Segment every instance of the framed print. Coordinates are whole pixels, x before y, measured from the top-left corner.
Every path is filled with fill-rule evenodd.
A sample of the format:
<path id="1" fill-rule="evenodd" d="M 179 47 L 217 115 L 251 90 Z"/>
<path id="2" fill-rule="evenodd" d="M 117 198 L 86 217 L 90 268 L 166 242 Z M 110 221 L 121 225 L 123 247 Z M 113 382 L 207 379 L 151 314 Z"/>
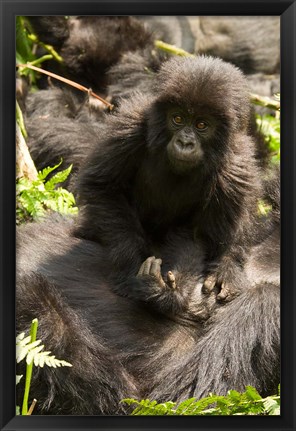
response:
<path id="1" fill-rule="evenodd" d="M 295 394 L 295 328 L 293 287 L 295 280 L 294 226 L 295 164 L 295 1 L 264 1 L 234 2 L 195 1 L 129 2 L 79 1 L 47 2 L 1 0 L 1 102 L 1 339 L 1 429 L 8 431 L 27 429 L 150 429 L 296 429 L 293 402 Z"/>

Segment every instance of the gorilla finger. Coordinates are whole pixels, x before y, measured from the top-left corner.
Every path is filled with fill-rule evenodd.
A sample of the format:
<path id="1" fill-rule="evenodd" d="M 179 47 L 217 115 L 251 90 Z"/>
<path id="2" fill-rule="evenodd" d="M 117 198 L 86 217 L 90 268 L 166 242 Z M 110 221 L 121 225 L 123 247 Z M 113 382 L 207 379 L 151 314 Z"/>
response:
<path id="1" fill-rule="evenodd" d="M 176 283 L 174 274 L 170 271 L 168 271 L 167 276 L 167 283 L 170 288 L 175 289 L 176 287 Z"/>
<path id="2" fill-rule="evenodd" d="M 222 301 L 226 300 L 230 295 L 230 291 L 229 287 L 227 287 L 223 282 L 222 284 L 220 293 L 217 296 L 217 300 Z"/>
<path id="3" fill-rule="evenodd" d="M 202 288 L 202 293 L 203 293 L 207 294 L 212 292 L 214 289 L 216 285 L 217 280 L 215 276 L 213 275 L 209 275 L 204 281 Z"/>
<path id="4" fill-rule="evenodd" d="M 144 275 L 148 275 L 150 274 L 150 270 L 152 262 L 155 260 L 155 256 L 150 256 L 152 257 L 148 257 L 142 264 L 139 270 L 138 275 L 140 276 Z"/>
<path id="5" fill-rule="evenodd" d="M 160 259 L 155 259 L 151 264 L 150 271 L 150 275 L 154 276 L 158 278 L 162 277 L 161 276 L 161 268 L 162 260 Z"/>

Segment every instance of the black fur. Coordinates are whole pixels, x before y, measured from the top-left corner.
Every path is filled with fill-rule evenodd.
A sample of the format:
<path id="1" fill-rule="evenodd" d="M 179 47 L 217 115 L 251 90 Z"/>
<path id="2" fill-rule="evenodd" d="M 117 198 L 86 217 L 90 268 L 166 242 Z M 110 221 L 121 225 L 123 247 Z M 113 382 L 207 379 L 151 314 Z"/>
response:
<path id="1" fill-rule="evenodd" d="M 219 60 L 202 57 L 198 59 L 176 59 L 166 63 L 157 78 L 157 88 L 148 95 L 139 94 L 121 106 L 119 112 L 108 117 L 100 137 L 96 137 L 96 147 L 81 170 L 79 184 L 79 200 L 82 207 L 78 225 L 69 221 L 45 222 L 21 227 L 18 231 L 17 270 L 17 331 L 27 330 L 32 319 L 38 317 L 40 324 L 40 335 L 46 347 L 58 357 L 72 363 L 73 367 L 54 370 L 40 370 L 34 378 L 31 393 L 38 401 L 36 413 L 63 414 L 126 414 L 124 407 L 118 404 L 119 398 L 130 397 L 180 401 L 191 396 L 202 396 L 212 392 L 224 394 L 230 389 L 243 390 L 246 384 L 254 385 L 263 395 L 275 391 L 279 380 L 279 222 L 277 212 L 272 224 L 260 235 L 261 226 L 255 224 L 257 199 L 262 196 L 254 154 L 254 143 L 248 134 L 249 104 L 244 78 L 239 71 Z M 167 128 L 166 107 L 173 103 L 192 113 L 199 107 L 214 119 L 215 131 L 207 140 L 200 138 L 196 140 L 203 150 L 198 164 L 187 172 L 168 162 L 165 147 L 177 134 Z M 240 296 L 223 305 L 216 301 L 217 290 L 204 294 L 202 276 L 211 269 L 204 260 L 205 254 L 214 265 L 224 252 L 238 260 L 242 277 L 235 275 L 234 282 L 243 279 L 245 287 Z M 144 282 L 137 274 L 143 261 L 152 254 L 162 258 L 162 272 L 173 271 L 178 287 L 177 291 L 159 289 L 158 283 Z M 271 198 L 278 210 L 278 193 Z M 221 241 L 225 243 L 216 254 L 217 246 Z M 227 274 L 232 270 L 227 263 Z"/>
<path id="2" fill-rule="evenodd" d="M 153 38 L 160 38 L 194 52 L 212 52 L 236 63 L 237 58 L 245 59 L 245 63 L 250 63 L 249 56 L 256 67 L 248 77 L 252 91 L 264 95 L 270 95 L 278 91 L 277 78 L 265 75 L 268 67 L 269 73 L 278 71 L 268 64 L 278 58 L 278 19 L 274 17 L 240 17 L 238 26 L 237 17 L 218 17 L 144 17 L 138 19 L 131 17 L 117 17 L 83 16 L 66 18 L 61 16 L 27 17 L 41 41 L 52 44 L 64 57 L 64 66 L 60 71 L 56 62 L 42 66 L 68 76 L 96 90 L 106 92 L 115 104 L 121 99 L 132 95 L 136 88 L 149 94 L 153 88 L 155 80 L 154 76 L 167 56 L 153 49 Z M 92 120 L 102 122 L 102 112 L 86 101 L 84 94 L 75 90 L 63 92 L 51 86 L 47 91 L 29 95 L 26 102 L 27 114 L 26 123 L 29 134 L 28 145 L 33 159 L 38 169 L 58 163 L 62 157 L 64 162 L 60 169 L 73 164 L 74 177 L 94 142 L 93 133 L 99 133 Z M 268 150 L 254 123 L 252 133 L 256 140 L 258 151 L 258 158 L 264 165 L 268 160 Z M 254 33 L 248 34 L 248 27 L 260 29 L 264 43 L 264 50 L 258 42 L 255 49 L 251 42 Z M 72 176 L 64 185 L 75 192 L 75 181 Z M 225 37 L 229 42 L 220 53 L 216 52 Z M 264 38 L 265 32 L 273 27 L 272 37 Z M 20 103 L 25 106 L 24 95 L 21 95 Z M 78 126 L 77 118 L 87 124 Z M 56 80 L 54 85 L 61 85 Z"/>
<path id="3" fill-rule="evenodd" d="M 67 90 L 56 87 L 52 87 L 45 90 L 40 90 L 35 93 L 29 94 L 26 100 L 25 117 L 25 125 L 27 130 L 28 136 L 26 141 L 32 158 L 38 170 L 41 170 L 49 166 L 54 166 L 63 161 L 58 170 L 68 168 L 71 164 L 73 165 L 71 173 L 67 180 L 62 185 L 72 191 L 75 191 L 75 177 L 83 161 L 91 150 L 96 146 L 97 140 L 101 133 L 103 126 L 103 114 L 100 106 L 93 101 L 89 100 L 88 95 L 81 101 L 81 95 L 71 90 Z"/>
<path id="4" fill-rule="evenodd" d="M 59 169 L 63 169 L 73 164 L 72 172 L 69 178 L 63 185 L 76 194 L 75 180 L 76 174 L 87 155 L 96 145 L 104 127 L 105 116 L 100 102 L 70 88 L 64 89 L 57 87 L 51 87 L 28 95 L 24 102 L 23 97 L 20 98 L 25 116 L 25 124 L 28 134 L 27 143 L 33 160 L 38 170 L 58 164 L 62 158 L 63 162 Z M 139 78 L 134 67 L 138 67 L 144 59 L 143 55 L 139 55 L 130 53 L 129 62 L 122 66 L 122 81 L 114 78 L 118 85 L 111 87 L 114 102 L 120 98 L 126 98 L 134 92 L 134 79 L 143 83 L 137 87 L 148 94 L 153 92 L 153 87 L 158 78 L 154 73 L 149 75 L 149 83 L 145 78 L 141 81 L 143 70 L 139 71 Z M 264 168 L 269 162 L 269 151 L 264 138 L 257 128 L 254 118 L 250 122 L 249 132 L 254 138 L 256 143 L 255 156 L 259 164 Z M 114 68 L 112 73 L 120 70 L 120 65 L 118 69 Z"/>
<path id="5" fill-rule="evenodd" d="M 159 39 L 196 54 L 205 54 L 214 56 L 230 62 L 239 67 L 247 74 L 253 74 L 257 73 L 272 74 L 279 73 L 280 69 L 280 18 L 275 16 L 186 16 L 179 17 L 169 16 L 151 16 L 149 17 L 139 17 L 153 33 L 154 39 Z"/>
<path id="6" fill-rule="evenodd" d="M 219 258 L 221 263 L 211 271 L 218 286 L 231 297 L 232 293 L 243 286 L 242 268 L 248 246 L 248 238 L 256 221 L 258 199 L 261 194 L 260 178 L 255 160 L 254 143 L 248 133 L 250 107 L 245 79 L 238 69 L 220 60 L 206 57 L 173 59 L 165 63 L 157 77 L 155 93 L 148 96 L 140 94 L 122 105 L 118 112 L 106 119 L 104 131 L 95 149 L 88 158 L 78 178 L 78 202 L 81 207 L 76 236 L 97 241 L 105 246 L 114 265 L 118 292 L 123 295 L 145 294 L 145 288 L 138 289 L 139 277 L 132 290 L 131 279 L 146 258 L 153 255 L 168 233 L 184 227 L 190 229 L 192 235 L 204 241 L 208 260 L 213 261 Z M 167 113 L 172 110 L 209 123 L 208 132 L 198 133 L 188 126 L 174 131 L 168 124 Z M 190 149 L 180 150 L 190 135 Z M 186 139 L 180 145 L 180 139 Z"/>
<path id="7" fill-rule="evenodd" d="M 191 53 L 211 55 L 230 62 L 239 67 L 246 74 L 251 91 L 262 96 L 272 96 L 280 90 L 279 80 L 280 66 L 280 21 L 278 17 L 204 17 L 139 17 L 151 32 L 153 38 L 162 40 L 184 49 Z M 158 71 L 165 57 L 164 53 L 160 50 L 152 52 L 151 44 L 147 44 L 147 49 L 125 54 L 121 58 L 108 73 L 110 86 L 109 91 L 115 102 L 121 95 L 126 97 L 135 86 L 142 88 L 149 86 L 151 72 Z"/>
<path id="8" fill-rule="evenodd" d="M 276 219 L 272 235 L 256 247 L 252 247 L 245 268 L 249 278 L 249 288 L 230 303 L 223 306 L 216 305 L 215 295 L 206 296 L 202 293 L 199 272 L 201 268 L 200 248 L 184 248 L 184 236 L 178 246 L 178 236 L 162 246 L 161 253 L 166 266 L 171 269 L 182 268 L 183 274 L 187 279 L 186 286 L 194 285 L 194 304 L 200 306 L 200 310 L 212 315 L 206 324 L 199 320 L 188 320 L 186 316 L 169 318 L 146 307 L 145 303 L 137 302 L 118 296 L 102 275 L 108 265 L 104 249 L 96 243 L 72 237 L 72 221 L 46 221 L 42 223 L 25 225 L 18 229 L 17 268 L 17 333 L 27 330 L 32 319 L 37 317 L 39 321 L 38 338 L 42 338 L 47 350 L 73 364 L 73 368 L 41 369 L 34 372 L 31 393 L 38 400 L 35 414 L 126 414 L 123 405 L 117 405 L 120 398 L 131 397 L 181 401 L 192 396 L 200 397 L 212 392 L 224 395 L 229 389 L 244 390 L 245 385 L 254 385 L 262 395 L 274 393 L 279 382 L 279 329 L 280 325 L 279 258 L 279 226 Z M 22 380 L 17 388 L 20 398 L 23 385 Z"/>
<path id="9" fill-rule="evenodd" d="M 33 29 L 37 34 L 42 42 L 48 44 L 52 45 L 56 47 L 61 47 L 65 41 L 69 38 L 69 22 L 67 17 L 63 16 L 29 16 L 27 17 Z"/>
<path id="10" fill-rule="evenodd" d="M 18 280 L 16 305 L 18 318 L 17 327 L 20 331 L 27 331 L 28 336 L 30 322 L 37 317 L 39 322 L 38 337 L 55 356 L 60 359 L 68 358 L 68 362 L 72 363 L 72 368 L 64 367 L 55 369 L 46 367 L 34 369 L 32 388 L 33 397 L 37 398 L 38 403 L 36 412 L 40 413 L 65 414 L 122 414 L 126 411 L 119 400 L 130 394 L 138 394 L 133 380 L 124 369 L 116 352 L 105 344 L 103 339 L 93 333 L 82 306 L 79 311 L 70 307 L 56 287 L 40 274 L 28 274 Z M 25 374 L 24 364 L 18 368 L 18 374 Z M 19 404 L 21 404 L 23 392 L 20 390 L 18 397 Z"/>
<path id="11" fill-rule="evenodd" d="M 159 67 L 165 55 L 160 52 L 155 52 L 153 44 L 154 39 L 160 39 L 196 54 L 206 54 L 219 57 L 240 67 L 250 78 L 252 91 L 263 95 L 270 96 L 279 91 L 280 53 L 279 40 L 280 42 L 279 17 L 153 17 L 79 16 L 66 18 L 61 16 L 29 16 L 30 23 L 42 42 L 52 44 L 64 58 L 64 67 L 59 70 L 56 63 L 47 64 L 47 68 L 67 75 L 71 78 L 98 91 L 105 91 L 109 83 L 109 79 L 106 75 L 110 66 L 117 64 L 123 54 L 128 51 L 128 58 L 134 51 L 139 50 L 141 56 L 145 49 L 149 54 L 145 61 L 145 68 Z M 272 81 L 270 75 L 274 75 Z"/>
<path id="12" fill-rule="evenodd" d="M 116 63 L 124 52 L 145 48 L 151 41 L 151 33 L 145 29 L 142 23 L 135 18 L 127 16 L 85 16 L 67 17 L 54 16 L 48 17 L 37 16 L 28 18 L 33 28 L 42 42 L 51 44 L 56 48 L 63 59 L 62 65 L 59 69 L 57 63 L 49 63 L 46 68 L 65 75 L 81 84 L 100 92 L 105 91 L 108 84 L 106 80 L 106 72 L 110 66 Z"/>

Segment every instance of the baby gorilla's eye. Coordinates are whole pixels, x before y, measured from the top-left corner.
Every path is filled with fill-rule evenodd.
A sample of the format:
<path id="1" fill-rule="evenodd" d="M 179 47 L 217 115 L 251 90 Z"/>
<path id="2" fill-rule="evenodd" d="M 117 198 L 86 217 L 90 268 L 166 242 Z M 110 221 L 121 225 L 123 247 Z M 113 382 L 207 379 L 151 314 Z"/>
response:
<path id="1" fill-rule="evenodd" d="M 183 117 L 179 115 L 175 115 L 173 118 L 173 123 L 177 125 L 180 125 L 184 124 L 184 121 Z"/>
<path id="2" fill-rule="evenodd" d="M 203 130 L 207 129 L 208 125 L 203 121 L 198 121 L 196 124 L 196 128 L 199 130 Z"/>

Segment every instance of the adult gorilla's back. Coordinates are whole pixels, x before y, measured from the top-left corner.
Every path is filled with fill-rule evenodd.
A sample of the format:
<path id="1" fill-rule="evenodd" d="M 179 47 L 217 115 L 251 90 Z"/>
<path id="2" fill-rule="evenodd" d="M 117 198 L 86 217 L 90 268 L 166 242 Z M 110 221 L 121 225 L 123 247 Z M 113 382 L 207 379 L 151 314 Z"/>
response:
<path id="1" fill-rule="evenodd" d="M 123 405 L 118 403 L 121 398 L 130 397 L 180 401 L 192 396 L 201 397 L 211 392 L 225 394 L 229 389 L 244 390 L 245 385 L 253 385 L 264 395 L 275 391 L 279 382 L 279 342 L 280 298 L 278 274 L 279 270 L 279 254 L 275 247 L 278 242 L 278 230 L 262 244 L 253 248 L 246 266 L 250 279 L 250 288 L 230 303 L 219 308 L 204 327 L 199 322 L 176 322 L 148 309 L 141 303 L 117 296 L 102 278 L 102 269 L 106 264 L 104 251 L 97 243 L 75 238 L 71 234 L 72 224 L 68 221 L 47 221 L 43 223 L 26 225 L 19 229 L 17 259 L 18 268 L 17 299 L 17 332 L 27 330 L 32 319 L 37 317 L 39 321 L 38 338 L 42 338 L 46 348 L 58 357 L 72 363 L 73 368 L 41 369 L 34 373 L 31 393 L 38 401 L 36 413 L 55 414 L 126 414 Z M 163 249 L 163 255 L 169 255 L 172 251 Z"/>

